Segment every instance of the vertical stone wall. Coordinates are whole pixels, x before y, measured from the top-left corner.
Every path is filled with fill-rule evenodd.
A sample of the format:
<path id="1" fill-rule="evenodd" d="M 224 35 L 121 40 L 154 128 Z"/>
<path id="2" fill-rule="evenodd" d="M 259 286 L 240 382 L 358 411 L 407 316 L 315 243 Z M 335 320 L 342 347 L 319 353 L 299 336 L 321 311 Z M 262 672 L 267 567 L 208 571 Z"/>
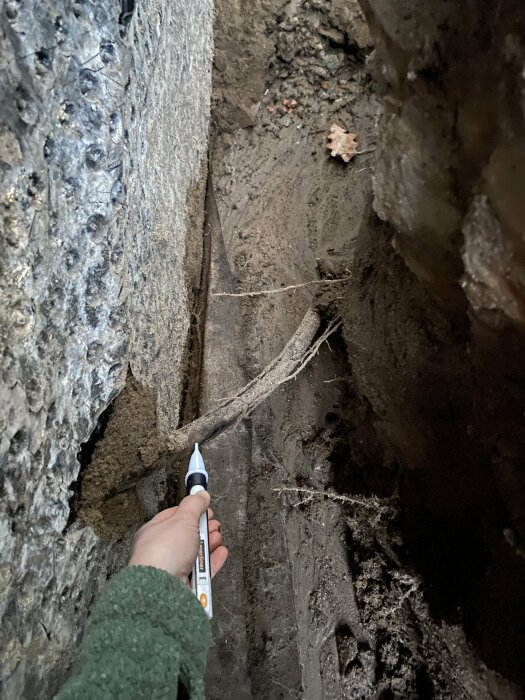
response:
<path id="1" fill-rule="evenodd" d="M 157 394 L 157 423 L 161 432 L 174 427 L 178 419 L 181 366 L 189 319 L 184 263 L 192 194 L 197 187 L 206 153 L 212 47 L 212 0 L 185 1 L 148 0 L 135 9 L 134 3 L 68 2 L 31 4 L 23 0 L 7 0 L 0 9 L 1 53 L 0 156 L 2 237 L 1 241 L 0 316 L 1 373 L 0 394 L 1 441 L 0 446 L 0 691 L 3 698 L 48 697 L 56 690 L 82 629 L 91 604 L 119 549 L 98 539 L 91 529 L 74 522 L 69 505 L 79 474 L 78 448 L 88 440 L 100 416 L 123 387 L 128 370 Z"/>

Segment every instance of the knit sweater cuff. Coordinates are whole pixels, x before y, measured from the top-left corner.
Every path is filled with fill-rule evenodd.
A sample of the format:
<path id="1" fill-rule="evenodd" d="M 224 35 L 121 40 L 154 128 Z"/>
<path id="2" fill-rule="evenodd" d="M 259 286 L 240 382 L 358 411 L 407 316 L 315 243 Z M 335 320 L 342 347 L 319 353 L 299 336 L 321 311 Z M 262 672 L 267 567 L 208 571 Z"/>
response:
<path id="1" fill-rule="evenodd" d="M 177 578 L 162 570 L 145 566 L 128 566 L 113 577 L 104 588 L 91 618 L 91 626 L 102 622 L 106 624 L 112 620 L 118 624 L 120 620 L 129 618 L 130 612 L 135 619 L 143 619 L 147 625 L 161 630 L 180 646 L 180 680 L 192 698 L 204 697 L 203 681 L 207 654 L 211 641 L 211 625 L 204 611 L 189 588 Z"/>

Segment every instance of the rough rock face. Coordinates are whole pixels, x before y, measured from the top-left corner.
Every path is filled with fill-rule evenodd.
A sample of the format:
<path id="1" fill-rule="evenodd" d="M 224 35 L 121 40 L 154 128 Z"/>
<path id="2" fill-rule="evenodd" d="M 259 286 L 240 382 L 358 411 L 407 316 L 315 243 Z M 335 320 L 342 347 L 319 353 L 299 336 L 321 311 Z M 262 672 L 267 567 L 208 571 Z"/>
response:
<path id="1" fill-rule="evenodd" d="M 524 313 L 525 305 L 524 116 L 525 9 L 521 3 L 466 2 L 361 0 L 378 50 L 370 63 L 384 93 L 382 114 L 378 126 L 377 164 L 375 174 L 375 210 L 391 227 L 364 226 L 358 244 L 358 279 L 348 303 L 345 328 L 357 388 L 384 452 L 385 465 L 401 464 L 400 496 L 406 512 L 405 534 L 413 562 L 426 577 L 432 611 L 437 618 L 463 624 L 473 646 L 488 666 L 523 684 L 523 627 L 525 566 L 522 541 L 525 534 L 525 424 Z M 368 474 L 369 484 L 381 482 L 382 476 Z"/>
<path id="2" fill-rule="evenodd" d="M 77 454 L 101 415 L 122 388 L 129 368 L 137 380 L 159 394 L 156 411 L 159 431 L 174 427 L 178 421 L 181 363 L 189 322 L 185 270 L 186 236 L 206 150 L 210 84 L 212 0 L 194 2 L 150 0 L 134 10 L 135 2 L 111 3 L 88 2 L 30 3 L 10 0 L 2 5 L 0 23 L 2 43 L 0 152 L 2 225 L 0 334 L 2 351 L 1 408 L 0 668 L 2 697 L 47 697 L 55 691 L 93 600 L 117 553 L 86 527 L 72 521 L 69 502 L 80 470 Z"/>

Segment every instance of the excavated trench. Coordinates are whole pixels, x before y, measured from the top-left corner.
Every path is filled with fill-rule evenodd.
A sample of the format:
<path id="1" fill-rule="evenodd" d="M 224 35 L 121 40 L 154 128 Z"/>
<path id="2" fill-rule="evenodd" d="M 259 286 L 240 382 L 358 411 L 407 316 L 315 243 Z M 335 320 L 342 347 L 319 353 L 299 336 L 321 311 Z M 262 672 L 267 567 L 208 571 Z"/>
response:
<path id="1" fill-rule="evenodd" d="M 223 436 L 207 449 L 218 468 L 214 488 L 221 514 L 234 542 L 231 571 L 218 584 L 218 609 L 208 681 L 209 697 L 305 698 L 374 697 L 519 697 L 522 678 L 524 567 L 501 535 L 507 515 L 485 453 L 464 428 L 470 411 L 463 386 L 473 371 L 465 354 L 470 326 L 463 312 L 445 313 L 392 249 L 392 230 L 378 219 L 371 206 L 379 103 L 372 75 L 376 55 L 359 9 L 334 2 L 257 2 L 239 18 L 232 3 L 220 2 L 216 19 L 213 111 L 214 141 L 211 181 L 219 213 L 213 235 L 202 392 L 203 409 L 258 373 L 292 335 L 308 305 L 316 298 L 329 317 L 342 316 L 342 333 L 328 340 L 313 363 L 292 382 L 281 387 L 233 434 Z M 359 154 L 347 165 L 326 155 L 326 136 L 333 122 L 357 134 Z M 342 279 L 338 284 L 251 295 L 320 279 Z M 403 435 L 388 413 L 407 417 Z M 396 396 L 388 411 L 380 406 Z"/>
<path id="2" fill-rule="evenodd" d="M 356 4 L 350 14 L 335 0 L 253 2 L 239 14 L 234 1 L 222 0 L 216 6 L 212 123 L 205 197 L 202 179 L 195 201 L 204 207 L 204 217 L 196 216 L 190 238 L 191 270 L 187 279 L 193 301 L 181 425 L 212 409 L 256 376 L 284 347 L 312 303 L 318 305 L 325 321 L 340 317 L 342 324 L 302 373 L 280 387 L 248 417 L 204 445 L 214 503 L 232 554 L 226 569 L 216 581 L 214 635 L 207 680 L 207 698 L 304 698 L 516 698 L 522 683 L 524 559 L 509 542 L 508 515 L 484 447 L 470 436 L 467 427 L 473 410 L 465 386 L 476 378 L 467 351 L 470 325 L 464 309 L 444 310 L 392 247 L 393 229 L 373 212 L 372 176 L 376 165 L 378 98 L 373 72 L 376 56 L 366 24 Z M 129 537 L 129 527 L 149 514 L 147 492 L 162 493 L 166 505 L 179 495 L 183 461 L 167 456 L 148 485 L 113 495 L 100 507 L 99 482 L 84 480 L 79 516 L 109 539 Z M 101 441 L 93 447 L 85 468 L 112 463 L 124 474 L 148 431 L 155 431 L 155 400 L 131 375 L 114 403 Z M 327 155 L 327 132 L 334 123 L 357 134 L 359 153 L 348 163 Z"/>

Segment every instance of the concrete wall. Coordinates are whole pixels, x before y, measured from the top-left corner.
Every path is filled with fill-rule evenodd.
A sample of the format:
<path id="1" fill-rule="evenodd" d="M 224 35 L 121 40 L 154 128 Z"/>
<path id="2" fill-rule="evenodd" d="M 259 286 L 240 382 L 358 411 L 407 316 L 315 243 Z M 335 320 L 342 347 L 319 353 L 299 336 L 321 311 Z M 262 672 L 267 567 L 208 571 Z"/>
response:
<path id="1" fill-rule="evenodd" d="M 81 631 L 91 604 L 119 552 L 79 523 L 71 522 L 70 501 L 79 474 L 78 449 L 89 438 L 100 416 L 124 385 L 128 371 L 160 397 L 156 405 L 157 424 L 160 432 L 175 427 L 178 418 L 183 356 L 189 322 L 185 264 L 187 230 L 192 217 L 191 202 L 206 158 L 212 47 L 212 0 L 147 0 L 133 11 L 134 3 L 72 2 L 32 2 L 7 0 L 0 11 L 0 29 L 2 34 L 0 128 L 1 210 L 4 234 L 1 241 L 0 332 L 2 355 L 0 394 L 1 443 L 0 508 L 0 691 L 3 698 L 47 697 L 56 690 Z"/>

